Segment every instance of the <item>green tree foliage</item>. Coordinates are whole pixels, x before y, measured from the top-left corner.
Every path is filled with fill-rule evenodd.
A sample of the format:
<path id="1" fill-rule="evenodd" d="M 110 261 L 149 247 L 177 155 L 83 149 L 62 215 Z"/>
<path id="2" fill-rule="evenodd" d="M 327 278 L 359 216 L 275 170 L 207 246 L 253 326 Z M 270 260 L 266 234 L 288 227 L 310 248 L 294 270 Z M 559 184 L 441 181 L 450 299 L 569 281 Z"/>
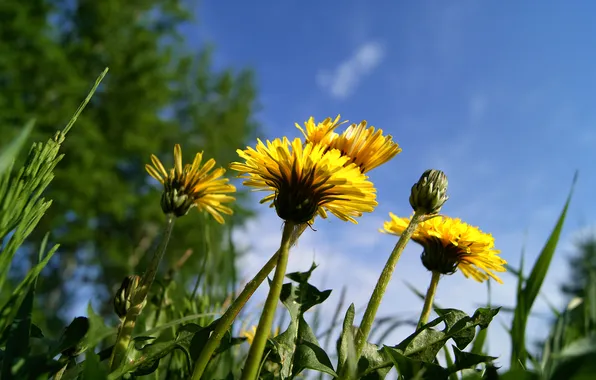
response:
<path id="1" fill-rule="evenodd" d="M 596 235 L 587 235 L 577 240 L 575 244 L 575 252 L 569 259 L 570 275 L 568 280 L 562 285 L 561 289 L 564 294 L 571 297 L 584 297 L 590 277 L 589 275 L 596 276 Z"/>
<path id="2" fill-rule="evenodd" d="M 256 134 L 257 125 L 253 118 L 256 105 L 253 78 L 249 71 L 215 70 L 211 65 L 209 49 L 191 53 L 177 31 L 190 20 L 190 11 L 181 0 L 103 1 L 81 0 L 0 1 L 0 134 L 2 140 L 15 136 L 30 117 L 37 118 L 32 140 L 46 140 L 65 124 L 89 87 L 89 81 L 109 65 L 110 71 L 62 147 L 64 158 L 55 170 L 56 177 L 46 193 L 53 203 L 30 239 L 30 249 L 23 249 L 17 267 L 28 268 L 25 257 L 32 261 L 45 231 L 53 231 L 49 241 L 61 243 L 60 249 L 40 278 L 38 286 L 37 309 L 47 316 L 48 331 L 59 331 L 64 322 L 50 316 L 63 315 L 68 308 L 89 302 L 89 293 L 82 299 L 80 289 L 92 289 L 107 316 L 111 313 L 111 296 L 126 275 L 142 272 L 148 259 L 147 254 L 164 220 L 159 205 L 159 190 L 145 172 L 144 166 L 153 152 L 167 165 L 172 163 L 173 144 L 180 143 L 186 160 L 202 149 L 224 167 L 235 158 L 235 151 Z M 231 227 L 242 222 L 249 212 L 240 210 L 222 226 L 192 209 L 191 214 L 178 221 L 163 267 L 176 270 L 176 283 L 191 287 L 200 273 L 199 295 L 208 289 L 212 304 L 223 301 L 235 281 L 234 248 L 230 238 Z M 188 250 L 192 252 L 183 265 L 175 266 Z"/>

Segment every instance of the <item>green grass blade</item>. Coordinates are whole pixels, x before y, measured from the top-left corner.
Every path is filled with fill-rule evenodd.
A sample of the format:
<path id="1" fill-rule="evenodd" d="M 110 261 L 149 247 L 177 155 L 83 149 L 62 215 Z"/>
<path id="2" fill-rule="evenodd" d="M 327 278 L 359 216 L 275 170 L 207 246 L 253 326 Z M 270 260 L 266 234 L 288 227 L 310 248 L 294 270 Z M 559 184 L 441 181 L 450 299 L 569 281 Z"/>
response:
<path id="1" fill-rule="evenodd" d="M 26 294 L 20 305 L 14 305 L 14 309 L 17 309 L 16 316 L 12 324 L 6 326 L 6 330 L 4 332 L 7 336 L 7 342 L 3 357 L 2 370 L 2 378 L 13 378 L 13 370 L 17 361 L 22 360 L 28 357 L 30 350 L 30 336 L 32 321 L 32 312 L 34 301 L 35 292 L 39 271 L 33 278 L 26 289 L 22 289 Z M 38 264 L 43 259 L 43 252 L 47 244 L 48 234 L 46 234 L 42 243 L 40 252 L 38 256 Z M 20 371 L 26 371 L 26 368 L 20 368 Z"/>
<path id="2" fill-rule="evenodd" d="M 523 292 L 525 301 L 527 306 L 531 306 L 535 300 L 539 292 L 548 271 L 551 261 L 556 249 L 564 223 L 577 179 L 577 172 L 574 177 L 571 189 L 564 207 L 560 215 L 556 225 L 549 238 L 545 246 L 539 256 L 528 278 Z"/>
<path id="3" fill-rule="evenodd" d="M 36 280 L 38 275 L 42 271 L 58 249 L 59 245 L 55 245 L 42 260 L 28 272 L 26 276 L 13 292 L 7 301 L 0 310 L 0 328 L 2 328 L 2 337 L 0 340 L 0 344 L 8 338 L 7 333 L 9 326 L 11 326 L 16 316 L 16 312 L 20 307 L 28 293 L 28 290 Z"/>
<path id="4" fill-rule="evenodd" d="M 84 100 L 80 105 L 62 132 L 65 136 L 67 134 L 74 124 L 90 100 L 96 91 L 105 76 L 109 70 L 107 66 L 96 80 L 94 85 Z"/>
<path id="5" fill-rule="evenodd" d="M 512 347 L 511 361 L 510 365 L 512 369 L 524 368 L 528 357 L 525 345 L 525 334 L 527 322 L 530 312 L 546 276 L 557 246 L 577 179 L 577 171 L 574 176 L 571 188 L 568 196 L 557 222 L 544 247 L 538 257 L 522 289 L 523 278 L 522 275 L 523 267 L 520 267 L 518 278 L 518 286 L 517 305 L 514 314 L 511 331 Z"/>
<path id="6" fill-rule="evenodd" d="M 19 135 L 10 143 L 7 147 L 3 148 L 3 152 L 0 153 L 0 176 L 4 174 L 7 169 L 12 165 L 15 159 L 19 153 L 32 130 L 35 123 L 35 120 L 30 120 L 23 128 Z"/>

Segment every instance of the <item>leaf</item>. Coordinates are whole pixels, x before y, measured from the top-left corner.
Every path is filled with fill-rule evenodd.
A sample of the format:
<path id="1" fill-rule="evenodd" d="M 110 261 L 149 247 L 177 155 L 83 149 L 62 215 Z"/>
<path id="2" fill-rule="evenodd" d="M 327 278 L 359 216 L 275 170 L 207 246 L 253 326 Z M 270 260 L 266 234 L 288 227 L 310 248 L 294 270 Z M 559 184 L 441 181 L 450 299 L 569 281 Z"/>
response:
<path id="1" fill-rule="evenodd" d="M 469 352 L 462 351 L 455 346 L 452 346 L 454 352 L 455 360 L 454 364 L 448 368 L 451 373 L 453 373 L 469 368 L 475 368 L 478 364 L 485 363 L 490 363 L 498 358 L 496 357 L 481 355 Z"/>
<path id="2" fill-rule="evenodd" d="M 355 305 L 352 303 L 346 312 L 340 337 L 338 341 L 338 358 L 337 373 L 343 378 L 355 378 L 358 366 L 355 347 L 354 332 L 354 326 L 353 326 L 355 314 Z"/>
<path id="3" fill-rule="evenodd" d="M 59 245 L 55 245 L 40 262 L 31 269 L 29 271 L 25 277 L 15 289 L 0 311 L 0 327 L 3 331 L 2 336 L 0 339 L 0 344 L 6 341 L 7 337 L 8 327 L 13 323 L 17 310 L 19 310 L 21 304 L 27 295 L 30 287 L 36 280 L 39 274 L 53 256 Z M 46 235 L 43 242 L 47 241 L 48 235 Z M 45 245 L 42 242 L 42 249 Z"/>
<path id="4" fill-rule="evenodd" d="M 85 360 L 83 364 L 82 379 L 87 380 L 105 380 L 108 376 L 109 372 L 105 365 L 102 364 L 98 355 L 91 350 L 88 350 L 85 355 Z"/>
<path id="5" fill-rule="evenodd" d="M 115 380 L 128 373 L 133 373 L 138 370 L 144 372 L 151 370 L 155 366 L 155 362 L 159 360 L 176 349 L 181 349 L 189 346 L 194 334 L 192 332 L 185 330 L 178 334 L 176 339 L 163 342 L 147 344 L 142 349 L 137 351 L 138 356 L 123 365 L 108 376 L 108 380 Z"/>
<path id="6" fill-rule="evenodd" d="M 430 363 L 434 361 L 437 354 L 449 339 L 453 339 L 459 349 L 463 349 L 473 340 L 476 326 L 480 326 L 482 329 L 487 327 L 494 316 L 498 313 L 499 309 L 478 308 L 472 317 L 468 316 L 463 312 L 455 309 L 436 309 L 439 317 L 427 324 L 393 348 L 410 358 Z M 438 331 L 432 328 L 442 322 L 446 325 L 442 331 Z"/>
<path id="7" fill-rule="evenodd" d="M 2 152 L 0 155 L 0 176 L 4 175 L 5 171 L 7 171 L 13 163 L 19 153 L 32 130 L 35 123 L 35 120 L 29 120 L 22 129 L 18 136 L 12 140 L 8 146 L 2 148 Z"/>
<path id="8" fill-rule="evenodd" d="M 36 338 L 40 339 L 44 338 L 44 336 L 42 330 L 36 325 L 32 323 L 31 326 L 30 333 L 30 337 L 32 338 Z"/>
<path id="9" fill-rule="evenodd" d="M 87 317 L 89 324 L 89 328 L 86 336 L 85 343 L 88 348 L 92 349 L 105 339 L 109 337 L 117 334 L 117 328 L 111 328 L 106 326 L 103 319 L 95 313 L 92 307 L 91 302 L 89 302 L 87 310 Z"/>
<path id="10" fill-rule="evenodd" d="M 380 380 L 385 378 L 393 366 L 390 356 L 381 347 L 381 349 L 376 345 L 366 342 L 365 343 L 361 355 L 358 362 L 358 375 L 357 379 L 372 380 Z"/>
<path id="11" fill-rule="evenodd" d="M 559 360 L 556 365 L 550 378 L 552 380 L 571 380 L 590 379 L 594 378 L 594 373 L 596 373 L 596 347 L 596 336 L 592 335 L 578 340 L 565 347 L 558 356 Z"/>
<path id="12" fill-rule="evenodd" d="M 58 344 L 54 352 L 58 353 L 63 353 L 65 356 L 74 357 L 78 356 L 84 349 L 85 351 L 83 341 L 90 327 L 89 319 L 85 317 L 76 317 L 69 326 L 66 327 L 58 342 Z"/>
<path id="13" fill-rule="evenodd" d="M 278 358 L 281 369 L 281 376 L 286 378 L 296 376 L 305 369 L 310 369 L 329 374 L 337 377 L 330 360 L 325 352 L 320 346 L 312 330 L 303 317 L 304 313 L 314 306 L 323 302 L 329 297 L 331 290 L 321 291 L 307 282 L 317 265 L 313 264 L 309 271 L 291 273 L 286 276 L 299 284 L 295 287 L 291 283 L 283 284 L 280 299 L 290 314 L 290 323 L 287 330 L 271 340 L 275 356 L 271 358 Z"/>
<path id="14" fill-rule="evenodd" d="M 2 363 L 2 378 L 13 378 L 14 371 L 19 369 L 27 371 L 26 367 L 17 366 L 17 361 L 24 361 L 28 355 L 30 350 L 29 343 L 31 320 L 31 313 L 34 297 L 34 284 L 29 290 L 24 300 L 21 304 L 17 312 L 16 316 L 8 334 L 7 342 Z M 21 377 L 21 375 L 14 377 Z"/>
<path id="15" fill-rule="evenodd" d="M 415 359 L 405 356 L 397 349 L 385 346 L 383 349 L 385 351 L 396 367 L 399 375 L 405 379 L 411 379 L 416 378 L 421 379 L 444 380 L 448 380 L 449 373 L 447 370 L 439 365 L 433 363 Z"/>
<path id="16" fill-rule="evenodd" d="M 576 171 L 574 176 L 571 188 L 569 194 L 555 226 L 537 259 L 523 288 L 518 294 L 518 298 L 511 329 L 512 349 L 510 365 L 512 369 L 518 368 L 525 365 L 527 356 L 525 344 L 525 335 L 527 322 L 531 309 L 546 276 L 556 249 L 564 223 L 569 205 L 571 201 L 578 175 Z M 521 272 L 520 274 L 520 285 L 521 283 Z"/>
<path id="17" fill-rule="evenodd" d="M 500 380 L 539 380 L 540 376 L 530 371 L 519 368 L 519 369 L 510 370 L 503 374 L 501 374 L 494 378 Z"/>

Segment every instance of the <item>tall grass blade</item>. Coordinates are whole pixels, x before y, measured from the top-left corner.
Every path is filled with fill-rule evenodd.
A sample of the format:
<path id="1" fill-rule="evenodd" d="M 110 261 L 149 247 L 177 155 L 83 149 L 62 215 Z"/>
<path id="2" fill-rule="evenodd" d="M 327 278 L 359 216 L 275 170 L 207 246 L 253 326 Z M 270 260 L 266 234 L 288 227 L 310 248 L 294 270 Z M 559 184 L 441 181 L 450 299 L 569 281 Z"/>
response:
<path id="1" fill-rule="evenodd" d="M 512 344 L 512 352 L 510 365 L 512 369 L 525 367 L 528 356 L 525 344 L 525 334 L 527 322 L 530 312 L 546 276 L 557 246 L 577 179 L 577 171 L 574 176 L 570 191 L 562 211 L 554 228 L 533 267 L 528 278 L 522 286 L 523 280 L 521 274 L 523 268 L 520 268 L 517 303 L 512 324 L 511 334 Z"/>
<path id="2" fill-rule="evenodd" d="M 0 176 L 2 176 L 12 165 L 15 159 L 18 155 L 32 130 L 35 123 L 35 120 L 30 120 L 23 128 L 18 136 L 6 147 L 2 147 L 2 151 L 0 154 Z"/>

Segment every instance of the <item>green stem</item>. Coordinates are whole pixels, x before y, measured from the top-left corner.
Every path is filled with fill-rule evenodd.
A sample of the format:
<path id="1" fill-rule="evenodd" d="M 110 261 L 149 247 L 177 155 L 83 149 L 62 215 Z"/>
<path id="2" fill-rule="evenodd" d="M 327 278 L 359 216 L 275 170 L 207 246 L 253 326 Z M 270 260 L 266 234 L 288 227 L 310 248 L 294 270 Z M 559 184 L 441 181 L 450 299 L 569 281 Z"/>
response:
<path id="1" fill-rule="evenodd" d="M 137 319 L 143 309 L 150 288 L 154 280 L 160 263 L 166 250 L 173 229 L 175 218 L 174 214 L 167 214 L 161 242 L 154 253 L 150 263 L 138 289 L 134 292 L 131 306 L 128 310 L 120 326 L 117 338 L 110 360 L 110 370 L 112 372 L 118 368 L 123 360 L 131 340 L 132 335 Z"/>
<path id="2" fill-rule="evenodd" d="M 429 317 L 432 310 L 433 303 L 436 292 L 440 278 L 440 273 L 433 270 L 431 281 L 428 289 L 426 295 L 423 307 L 418 324 L 418 330 L 427 323 Z"/>
<path id="3" fill-rule="evenodd" d="M 380 276 L 372 294 L 356 336 L 356 357 L 359 358 L 367 340 L 385 291 L 390 281 L 396 265 L 404 249 L 411 237 L 416 227 L 422 220 L 424 216 L 423 214 L 415 213 L 411 219 L 409 224 L 401 235 L 392 252 Z"/>
<path id="4" fill-rule="evenodd" d="M 239 313 L 246 303 L 277 264 L 280 251 L 279 249 L 269 260 L 255 276 L 252 280 L 248 282 L 243 290 L 234 301 L 219 320 L 214 330 L 200 354 L 195 363 L 192 378 L 192 380 L 200 380 L 212 356 L 226 332 L 232 324 Z M 308 225 L 305 224 L 300 226 L 297 232 L 293 237 L 292 245 L 297 239 Z"/>
<path id="5" fill-rule="evenodd" d="M 270 334 L 282 287 L 287 265 L 293 232 L 295 224 L 286 220 L 284 227 L 275 274 L 270 286 L 270 290 L 264 306 L 262 314 L 252 343 L 247 357 L 241 379 L 244 380 L 255 380 L 258 375 L 260 363 Z"/>

